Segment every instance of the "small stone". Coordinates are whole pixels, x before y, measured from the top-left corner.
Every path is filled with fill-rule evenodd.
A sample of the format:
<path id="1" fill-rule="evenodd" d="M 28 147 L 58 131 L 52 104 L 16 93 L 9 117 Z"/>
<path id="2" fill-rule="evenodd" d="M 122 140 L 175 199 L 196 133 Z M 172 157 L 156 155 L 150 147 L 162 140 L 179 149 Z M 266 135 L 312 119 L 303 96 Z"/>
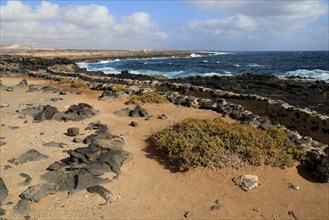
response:
<path id="1" fill-rule="evenodd" d="M 77 127 L 70 127 L 72 128 L 68 128 L 67 131 L 68 136 L 75 136 L 79 135 L 79 128 Z"/>
<path id="2" fill-rule="evenodd" d="M 44 135 L 46 133 L 42 132 L 41 131 L 40 135 Z"/>
<path id="3" fill-rule="evenodd" d="M 60 143 L 52 141 L 51 142 L 45 143 L 44 142 L 43 146 L 48 147 L 52 147 L 65 148 L 63 147 L 67 145 L 67 144 L 60 142 Z"/>
<path id="4" fill-rule="evenodd" d="M 59 94 L 60 95 L 66 95 L 66 91 L 62 90 L 61 90 Z"/>
<path id="5" fill-rule="evenodd" d="M 192 213 L 189 211 L 185 211 L 183 215 L 185 217 L 183 218 L 188 218 L 192 216 Z"/>
<path id="6" fill-rule="evenodd" d="M 73 141 L 75 143 L 82 143 L 83 141 L 83 139 L 79 138 L 74 138 Z"/>
<path id="7" fill-rule="evenodd" d="M 217 204 L 215 206 L 214 204 L 211 208 L 211 211 L 216 211 L 220 210 L 221 206 Z"/>
<path id="8" fill-rule="evenodd" d="M 258 187 L 258 177 L 255 175 L 246 174 L 246 175 L 241 176 L 237 178 L 234 178 L 233 180 L 235 183 L 236 184 L 240 186 L 243 190 L 248 191 L 252 190 L 253 189 Z"/>
<path id="9" fill-rule="evenodd" d="M 134 121 L 133 121 L 129 124 L 133 127 L 137 127 L 138 125 L 138 123 Z"/>
<path id="10" fill-rule="evenodd" d="M 159 119 L 163 119 L 164 120 L 168 119 L 168 115 L 164 114 L 162 114 L 158 116 Z"/>
<path id="11" fill-rule="evenodd" d="M 0 141 L 0 146 L 2 146 L 6 144 L 6 142 Z"/>
<path id="12" fill-rule="evenodd" d="M 0 108 L 9 107 L 9 104 L 0 104 Z"/>
<path id="13" fill-rule="evenodd" d="M 13 88 L 12 87 L 8 87 L 7 90 L 8 91 L 13 91 Z"/>
<path id="14" fill-rule="evenodd" d="M 152 116 L 150 115 L 146 117 L 145 120 L 147 121 L 151 120 Z"/>
<path id="15" fill-rule="evenodd" d="M 95 186 L 88 187 L 87 190 L 90 193 L 98 193 L 104 200 L 105 198 L 105 202 L 104 204 L 110 203 L 110 200 L 112 193 L 104 187 L 99 185 L 95 185 Z"/>
<path id="16" fill-rule="evenodd" d="M 28 120 L 25 120 L 24 123 L 28 123 Z"/>
<path id="17" fill-rule="evenodd" d="M 296 190 L 299 190 L 300 189 L 299 186 L 293 183 L 288 183 L 288 188 Z"/>

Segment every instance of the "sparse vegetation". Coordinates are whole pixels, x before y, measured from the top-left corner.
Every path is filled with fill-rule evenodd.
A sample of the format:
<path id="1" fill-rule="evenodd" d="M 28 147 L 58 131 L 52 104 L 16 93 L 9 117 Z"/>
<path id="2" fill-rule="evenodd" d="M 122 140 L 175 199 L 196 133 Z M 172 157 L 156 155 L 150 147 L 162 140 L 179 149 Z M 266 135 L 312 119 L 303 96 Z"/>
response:
<path id="1" fill-rule="evenodd" d="M 114 91 L 122 91 L 126 92 L 127 90 L 127 89 L 124 85 L 119 84 L 115 85 L 112 89 Z"/>
<path id="2" fill-rule="evenodd" d="M 59 82 L 59 84 L 71 84 L 71 80 L 72 82 L 71 78 L 62 78 Z"/>
<path id="3" fill-rule="evenodd" d="M 170 160 L 177 162 L 180 170 L 186 170 L 192 167 L 203 166 L 201 167 L 215 166 L 219 159 L 223 156 L 227 157 L 231 155 L 239 155 L 245 164 L 256 165 L 256 166 L 263 165 L 280 166 L 280 167 L 293 165 L 294 160 L 297 160 L 304 156 L 304 153 L 296 148 L 295 144 L 292 142 L 284 131 L 275 127 L 271 127 L 266 131 L 236 123 L 229 124 L 219 119 L 212 120 L 206 119 L 196 119 L 190 118 L 177 123 L 170 127 L 153 135 L 151 139 L 155 144 L 156 147 L 169 157 Z"/>
<path id="4" fill-rule="evenodd" d="M 71 87 L 76 88 L 88 88 L 89 87 L 87 83 L 79 81 L 74 81 L 73 83 L 72 81 Z"/>
<path id="5" fill-rule="evenodd" d="M 155 92 L 148 92 L 141 95 L 134 95 L 130 96 L 128 103 L 132 104 L 149 103 L 166 103 L 167 101 L 166 97 L 162 96 L 159 94 Z"/>

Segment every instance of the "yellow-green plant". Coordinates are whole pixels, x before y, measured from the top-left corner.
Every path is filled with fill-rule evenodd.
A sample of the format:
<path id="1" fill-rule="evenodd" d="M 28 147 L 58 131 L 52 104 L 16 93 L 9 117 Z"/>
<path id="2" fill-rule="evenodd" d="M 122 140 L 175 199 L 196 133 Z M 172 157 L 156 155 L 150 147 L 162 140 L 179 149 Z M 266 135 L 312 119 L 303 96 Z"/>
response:
<path id="1" fill-rule="evenodd" d="M 164 130 L 152 135 L 151 139 L 157 148 L 166 154 L 170 160 L 177 162 L 180 170 L 186 170 L 192 167 L 201 166 L 216 166 L 216 162 L 223 154 L 230 155 L 239 155 L 246 164 L 254 165 L 289 166 L 293 165 L 294 160 L 299 159 L 305 154 L 296 148 L 295 144 L 292 142 L 284 131 L 275 127 L 272 127 L 265 131 L 260 129 L 236 123 L 230 124 L 218 119 L 213 120 L 207 119 L 201 119 L 189 118 L 175 124 Z"/>
<path id="2" fill-rule="evenodd" d="M 59 82 L 59 84 L 71 84 L 71 78 L 62 78 Z"/>
<path id="3" fill-rule="evenodd" d="M 128 103 L 132 104 L 149 103 L 166 103 L 167 101 L 166 97 L 163 96 L 155 92 L 148 92 L 141 95 L 134 95 L 130 96 Z"/>
<path id="4" fill-rule="evenodd" d="M 73 83 L 72 81 L 71 87 L 76 88 L 88 88 L 89 87 L 87 83 L 79 81 L 74 81 Z"/>
<path id="5" fill-rule="evenodd" d="M 127 90 L 127 89 L 124 85 L 119 84 L 115 85 L 112 89 L 114 91 L 122 91 L 126 92 Z"/>

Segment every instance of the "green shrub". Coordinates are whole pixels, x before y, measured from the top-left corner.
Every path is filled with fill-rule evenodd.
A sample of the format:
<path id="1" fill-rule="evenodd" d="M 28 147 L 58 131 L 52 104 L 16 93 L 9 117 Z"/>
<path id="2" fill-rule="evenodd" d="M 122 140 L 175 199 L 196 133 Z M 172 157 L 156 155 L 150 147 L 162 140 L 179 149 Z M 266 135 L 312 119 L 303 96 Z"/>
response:
<path id="1" fill-rule="evenodd" d="M 59 84 L 71 84 L 71 78 L 62 78 L 59 82 Z"/>
<path id="2" fill-rule="evenodd" d="M 298 150 L 294 144 L 283 130 L 273 127 L 265 131 L 260 129 L 235 123 L 236 124 L 230 124 L 218 119 L 213 120 L 205 119 L 198 119 L 190 118 L 175 124 L 168 128 L 153 135 L 151 138 L 157 148 L 166 154 L 170 160 L 177 162 L 180 170 L 186 170 L 192 167 L 200 166 L 204 167 L 211 166 L 216 166 L 216 162 L 222 156 L 239 155 L 244 163 L 257 166 L 262 165 L 281 166 L 292 166 L 295 159 L 300 159 L 304 154 L 302 151 Z"/>
<path id="3" fill-rule="evenodd" d="M 124 85 L 119 84 L 115 85 L 112 89 L 114 91 L 124 91 L 124 92 L 128 91 L 126 87 Z"/>
<path id="4" fill-rule="evenodd" d="M 155 92 L 148 92 L 141 95 L 134 95 L 130 96 L 128 103 L 132 104 L 149 103 L 166 103 L 167 101 L 166 97 L 162 96 L 159 94 Z"/>
<path id="5" fill-rule="evenodd" d="M 76 88 L 88 88 L 89 87 L 87 83 L 79 81 L 74 81 L 71 85 L 71 87 Z"/>

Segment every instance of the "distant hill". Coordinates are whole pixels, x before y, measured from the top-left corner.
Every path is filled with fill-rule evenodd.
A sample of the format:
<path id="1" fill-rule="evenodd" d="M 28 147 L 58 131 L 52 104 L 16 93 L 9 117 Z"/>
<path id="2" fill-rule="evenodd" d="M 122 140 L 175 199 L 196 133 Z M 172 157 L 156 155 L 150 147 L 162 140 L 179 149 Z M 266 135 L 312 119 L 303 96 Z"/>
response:
<path id="1" fill-rule="evenodd" d="M 0 44 L 0 52 L 5 53 L 11 52 L 26 51 L 52 51 L 57 49 L 51 48 L 45 48 L 33 45 L 29 45 L 13 44 Z"/>

